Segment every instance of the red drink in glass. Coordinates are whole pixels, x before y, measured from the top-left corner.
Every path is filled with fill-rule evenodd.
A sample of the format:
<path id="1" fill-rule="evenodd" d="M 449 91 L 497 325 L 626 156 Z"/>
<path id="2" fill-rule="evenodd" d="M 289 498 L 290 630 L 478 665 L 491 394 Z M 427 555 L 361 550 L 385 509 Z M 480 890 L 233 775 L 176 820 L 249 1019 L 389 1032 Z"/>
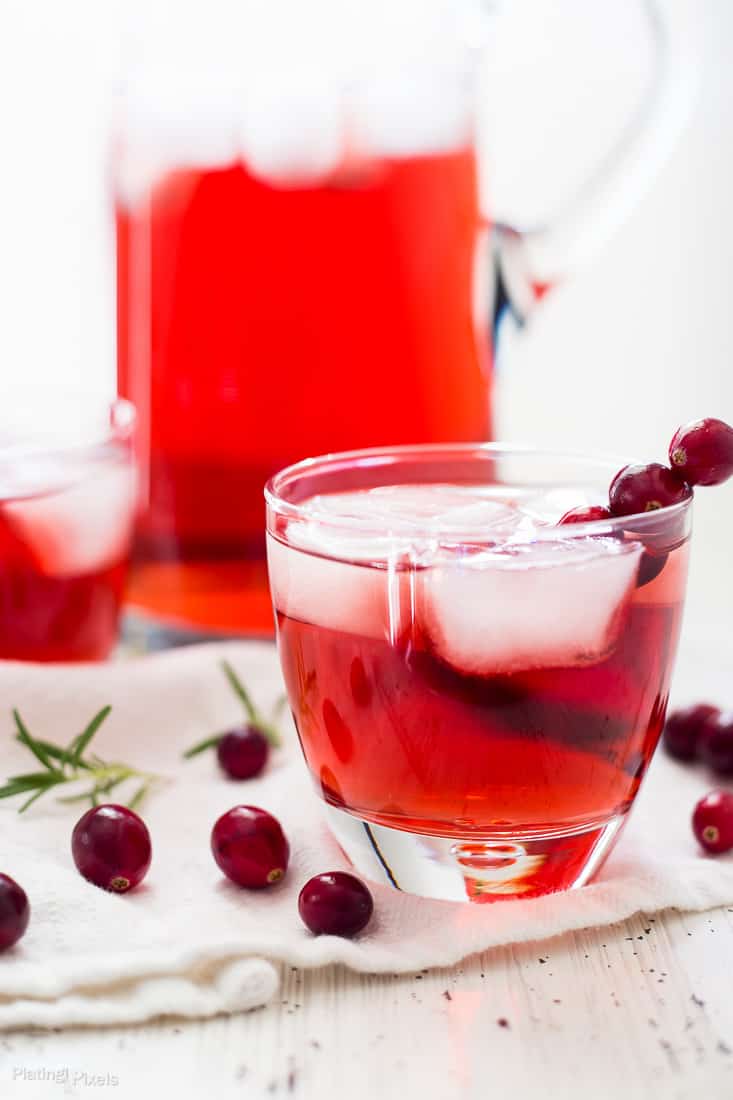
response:
<path id="1" fill-rule="evenodd" d="M 167 621 L 231 631 L 271 633 L 272 619 L 264 561 L 262 485 L 277 469 L 308 454 L 383 443 L 482 439 L 490 425 L 488 300 L 474 316 L 475 275 L 480 241 L 486 239 L 478 208 L 475 153 L 469 146 L 441 152 L 347 160 L 316 179 L 273 181 L 256 174 L 241 160 L 218 167 L 180 165 L 164 171 L 117 206 L 119 389 L 137 404 L 147 504 L 139 525 L 130 596 L 132 604 Z"/>
<path id="2" fill-rule="evenodd" d="M 577 534 L 555 524 L 568 503 L 594 500 L 587 486 L 560 491 L 504 477 L 489 451 L 471 467 L 492 477 L 494 484 L 464 484 L 472 463 L 451 467 L 461 482 L 446 485 L 434 460 L 424 483 L 415 487 L 416 466 L 409 467 L 410 484 L 399 484 L 401 456 L 393 470 L 364 468 L 340 476 L 357 491 L 334 492 L 338 479 L 327 467 L 293 478 L 296 512 L 271 498 L 268 552 L 282 668 L 304 755 L 337 837 L 358 868 L 414 892 L 487 901 L 506 896 L 531 896 L 582 884 L 598 869 L 631 806 L 662 729 L 680 621 L 687 565 L 685 508 L 670 516 L 597 523 Z M 525 454 L 526 482 L 541 471 Z M 288 499 L 288 471 L 280 495 Z"/>
<path id="3" fill-rule="evenodd" d="M 88 439 L 76 434 L 76 424 L 65 421 L 72 434 L 62 442 L 58 432 L 46 443 L 35 422 L 31 434 L 4 433 L 0 452 L 0 659 L 40 661 L 86 661 L 107 658 L 117 641 L 118 621 L 131 544 L 136 495 L 136 478 L 131 448 L 132 411 L 125 401 L 114 405 L 111 427 L 107 422 Z M 79 417 L 79 407 L 75 402 L 68 417 Z M 61 421 L 61 404 L 52 411 Z M 32 402 L 24 407 L 32 413 Z"/>

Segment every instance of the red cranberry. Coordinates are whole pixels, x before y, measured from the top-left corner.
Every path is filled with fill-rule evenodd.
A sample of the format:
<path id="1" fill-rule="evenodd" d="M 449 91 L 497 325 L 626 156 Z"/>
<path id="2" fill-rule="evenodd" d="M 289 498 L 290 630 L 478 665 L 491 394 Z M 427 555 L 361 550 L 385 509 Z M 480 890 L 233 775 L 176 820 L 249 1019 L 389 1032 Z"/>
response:
<path id="1" fill-rule="evenodd" d="M 362 930 L 369 922 L 373 911 L 373 902 L 371 894 L 366 885 L 353 875 L 339 871 L 320 874 L 310 879 L 300 891 L 298 906 L 301 918 L 310 931 L 317 935 L 324 934 L 352 937 Z"/>
<path id="2" fill-rule="evenodd" d="M 692 823 L 693 831 L 700 844 L 708 851 L 715 854 L 725 853 L 733 847 L 733 794 L 727 791 L 716 790 L 709 793 L 697 803 L 693 814 Z"/>
<path id="3" fill-rule="evenodd" d="M 14 880 L 5 874 L 0 873 L 0 951 L 7 949 L 20 940 L 26 931 L 29 922 L 30 908 L 26 893 Z"/>
<path id="4" fill-rule="evenodd" d="M 703 732 L 716 720 L 720 713 L 718 708 L 705 704 L 699 704 L 675 712 L 668 717 L 664 730 L 663 741 L 666 751 L 672 756 L 680 760 L 691 761 L 696 757 Z"/>
<path id="5" fill-rule="evenodd" d="M 611 513 L 610 509 L 604 506 L 581 506 L 572 509 L 565 513 L 558 522 L 558 525 L 562 525 L 584 523 L 611 519 Z"/>
<path id="6" fill-rule="evenodd" d="M 238 885 L 251 888 L 263 888 L 274 884 L 284 876 L 289 861 L 289 846 L 279 822 L 266 811 L 256 807 L 242 805 L 233 808 L 218 819 L 213 828 L 211 836 L 211 847 L 215 861 L 226 876 Z"/>
<path id="7" fill-rule="evenodd" d="M 646 465 L 630 465 L 625 467 L 614 477 L 609 490 L 610 509 L 614 516 L 623 516 L 646 512 L 677 504 L 688 498 L 691 494 L 689 486 L 670 469 L 657 463 L 651 463 Z"/>
<path id="8" fill-rule="evenodd" d="M 706 418 L 689 424 L 677 430 L 671 442 L 669 451 L 670 463 L 679 476 L 692 485 L 714 485 L 722 483 L 733 475 L 733 428 L 722 421 L 714 418 Z"/>
<path id="9" fill-rule="evenodd" d="M 257 726 L 249 724 L 231 730 L 222 736 L 217 745 L 217 755 L 220 766 L 229 777 L 239 780 L 255 777 L 262 772 L 269 754 L 269 745 L 267 739 Z"/>
<path id="10" fill-rule="evenodd" d="M 701 733 L 698 748 L 698 754 L 701 760 L 717 773 L 723 775 L 733 775 L 733 714 L 727 714 L 722 717 L 717 713 L 705 726 Z"/>
<path id="11" fill-rule="evenodd" d="M 146 875 L 151 863 L 152 849 L 149 831 L 140 817 L 126 806 L 114 804 L 105 804 L 91 808 L 77 822 L 72 835 L 72 853 L 77 869 L 87 880 L 106 890 L 123 894 L 138 885 Z"/>

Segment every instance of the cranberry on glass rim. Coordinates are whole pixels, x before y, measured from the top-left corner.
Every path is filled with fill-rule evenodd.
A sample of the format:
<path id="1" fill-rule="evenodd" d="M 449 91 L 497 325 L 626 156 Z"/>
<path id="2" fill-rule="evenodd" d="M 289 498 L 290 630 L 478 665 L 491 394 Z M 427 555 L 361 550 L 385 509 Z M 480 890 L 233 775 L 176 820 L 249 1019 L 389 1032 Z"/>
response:
<path id="1" fill-rule="evenodd" d="M 581 506 L 570 510 L 564 514 L 558 522 L 559 525 L 564 525 L 585 523 L 599 521 L 611 518 L 611 513 L 610 509 L 604 506 L 596 505 L 598 506 Z"/>
<path id="2" fill-rule="evenodd" d="M 609 497 L 610 510 L 614 516 L 625 516 L 657 510 L 681 503 L 691 496 L 691 491 L 688 485 L 670 469 L 658 463 L 651 463 L 644 465 L 632 464 L 621 469 L 610 484 Z"/>
<path id="3" fill-rule="evenodd" d="M 0 872 L 0 952 L 12 946 L 22 938 L 28 926 L 30 915 L 30 907 L 26 893 L 18 883 L 6 874 Z"/>
<path id="4" fill-rule="evenodd" d="M 75 864 L 81 875 L 95 885 L 111 892 L 124 893 L 138 885 L 146 875 L 151 863 L 152 849 L 149 831 L 140 817 L 125 805 L 105 804 L 90 809 L 77 822 L 72 835 L 72 853 Z"/>
<path id="5" fill-rule="evenodd" d="M 678 475 L 691 485 L 711 486 L 721 484 L 733 475 L 733 427 L 716 418 L 706 418 L 689 424 L 677 430 L 671 442 L 669 450 L 670 464 Z"/>

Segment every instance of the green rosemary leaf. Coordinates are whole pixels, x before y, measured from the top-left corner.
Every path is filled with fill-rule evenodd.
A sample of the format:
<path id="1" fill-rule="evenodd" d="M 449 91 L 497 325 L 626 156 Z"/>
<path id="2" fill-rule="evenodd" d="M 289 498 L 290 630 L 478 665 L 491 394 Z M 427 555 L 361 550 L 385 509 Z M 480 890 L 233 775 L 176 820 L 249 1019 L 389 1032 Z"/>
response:
<path id="1" fill-rule="evenodd" d="M 137 790 L 128 802 L 128 807 L 133 810 L 137 809 L 145 798 L 149 790 L 150 786 L 149 782 L 144 782 Z"/>
<path id="2" fill-rule="evenodd" d="M 112 709 L 110 705 L 106 705 L 95 715 L 87 726 L 69 747 L 70 762 L 73 768 L 79 766 L 84 751 L 97 731 L 108 716 Z"/>
<path id="3" fill-rule="evenodd" d="M 221 666 L 233 690 L 243 704 L 248 717 L 251 722 L 259 724 L 259 716 L 252 700 L 242 682 L 228 661 L 222 659 Z"/>
<path id="4" fill-rule="evenodd" d="M 39 798 L 45 793 L 45 789 L 42 788 L 38 790 L 19 807 L 19 813 L 22 813 Z"/>
<path id="5" fill-rule="evenodd" d="M 189 759 L 205 751 L 218 745 L 223 735 L 219 734 L 208 738 L 198 743 L 187 750 L 183 754 L 183 759 Z"/>
<path id="6" fill-rule="evenodd" d="M 17 740 L 24 744 L 49 771 L 59 771 L 54 766 L 42 747 L 34 740 L 23 722 L 17 709 L 13 709 L 13 715 L 18 731 Z"/>

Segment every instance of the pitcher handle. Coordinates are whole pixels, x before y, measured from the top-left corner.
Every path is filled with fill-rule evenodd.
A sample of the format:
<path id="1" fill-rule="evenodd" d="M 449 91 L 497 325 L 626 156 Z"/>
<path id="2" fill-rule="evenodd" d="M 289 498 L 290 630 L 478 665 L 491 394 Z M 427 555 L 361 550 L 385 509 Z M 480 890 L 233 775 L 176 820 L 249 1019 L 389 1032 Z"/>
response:
<path id="1" fill-rule="evenodd" d="M 648 189 L 670 153 L 691 112 L 701 69 L 701 13 L 692 0 L 641 0 L 654 50 L 654 75 L 648 91 L 621 134 L 594 173 L 546 224 L 522 228 L 497 222 L 496 229 L 497 295 L 494 311 L 495 326 L 507 305 L 521 325 L 533 306 L 549 288 L 592 256 L 612 235 Z"/>

